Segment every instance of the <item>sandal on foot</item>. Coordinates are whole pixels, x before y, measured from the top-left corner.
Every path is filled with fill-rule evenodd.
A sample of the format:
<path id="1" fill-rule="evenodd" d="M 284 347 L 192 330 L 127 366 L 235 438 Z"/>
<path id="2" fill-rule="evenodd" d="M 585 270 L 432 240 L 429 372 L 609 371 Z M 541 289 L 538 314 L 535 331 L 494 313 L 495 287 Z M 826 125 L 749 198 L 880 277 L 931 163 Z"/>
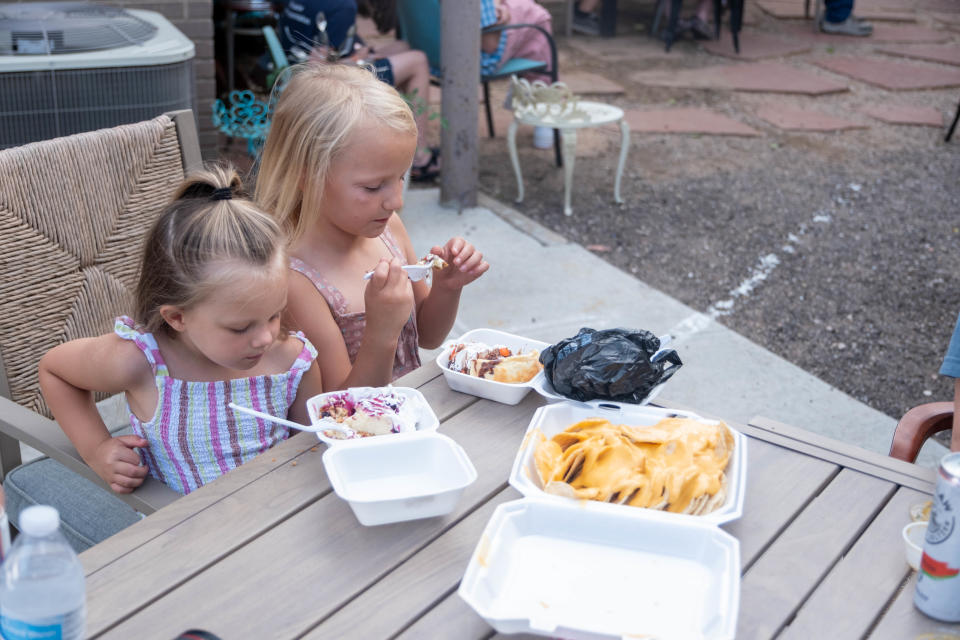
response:
<path id="1" fill-rule="evenodd" d="M 430 147 L 430 159 L 425 163 L 421 165 L 411 167 L 410 176 L 412 182 L 427 182 L 435 180 L 440 174 L 439 160 L 440 150 L 436 147 Z"/>

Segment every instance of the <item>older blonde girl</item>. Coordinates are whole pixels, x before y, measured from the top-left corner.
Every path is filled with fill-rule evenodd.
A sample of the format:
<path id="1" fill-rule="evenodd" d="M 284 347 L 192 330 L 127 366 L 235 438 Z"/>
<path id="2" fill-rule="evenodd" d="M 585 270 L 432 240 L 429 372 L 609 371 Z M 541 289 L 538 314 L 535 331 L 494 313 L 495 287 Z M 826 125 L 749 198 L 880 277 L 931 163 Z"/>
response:
<path id="1" fill-rule="evenodd" d="M 451 265 L 434 273 L 432 287 L 423 281 L 410 282 L 401 266 L 418 260 L 398 212 L 403 206 L 403 180 L 415 154 L 417 129 L 409 106 L 393 88 L 379 81 L 366 69 L 350 65 L 310 65 L 293 69 L 277 101 L 271 128 L 262 154 L 256 192 L 257 202 L 278 220 L 290 236 L 291 276 L 287 320 L 305 333 L 322 355 L 318 360 L 326 389 L 386 384 L 420 365 L 417 347 L 439 347 L 454 323 L 462 288 L 483 274 L 489 266 L 473 245 L 458 236 L 428 250 Z"/>

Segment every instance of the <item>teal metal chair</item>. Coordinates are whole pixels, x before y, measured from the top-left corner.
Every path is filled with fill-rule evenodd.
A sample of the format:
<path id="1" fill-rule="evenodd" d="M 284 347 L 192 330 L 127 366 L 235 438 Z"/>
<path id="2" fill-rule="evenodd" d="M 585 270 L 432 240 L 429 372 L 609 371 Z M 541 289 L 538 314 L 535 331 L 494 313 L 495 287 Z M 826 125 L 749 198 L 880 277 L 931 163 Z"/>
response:
<path id="1" fill-rule="evenodd" d="M 439 0 L 398 0 L 396 8 L 397 22 L 400 36 L 414 49 L 422 50 L 427 56 L 432 75 L 439 80 L 441 76 L 441 17 Z M 485 28 L 482 33 L 498 32 L 509 29 L 529 28 L 539 30 L 548 41 L 551 53 L 550 71 L 546 71 L 548 65 L 540 61 L 522 58 L 509 59 L 496 73 L 479 75 L 483 89 L 489 137 L 495 136 L 489 92 L 489 82 L 500 79 L 507 79 L 512 75 L 535 71 L 543 71 L 551 76 L 551 82 L 556 82 L 558 76 L 556 46 L 552 35 L 540 26 L 529 24 L 512 24 Z M 555 134 L 555 145 L 559 165 L 560 161 L 559 136 Z"/>
<path id="2" fill-rule="evenodd" d="M 214 125 L 218 130 L 231 138 L 244 138 L 247 142 L 247 152 L 252 157 L 256 157 L 264 142 L 271 123 L 273 106 L 268 97 L 266 101 L 259 100 L 251 90 L 230 91 L 227 100 L 216 99 L 213 106 L 212 117 Z M 269 52 L 273 62 L 273 69 L 267 77 L 267 88 L 271 89 L 279 73 L 290 65 L 274 29 L 270 26 L 262 26 L 262 33 L 267 43 Z"/>

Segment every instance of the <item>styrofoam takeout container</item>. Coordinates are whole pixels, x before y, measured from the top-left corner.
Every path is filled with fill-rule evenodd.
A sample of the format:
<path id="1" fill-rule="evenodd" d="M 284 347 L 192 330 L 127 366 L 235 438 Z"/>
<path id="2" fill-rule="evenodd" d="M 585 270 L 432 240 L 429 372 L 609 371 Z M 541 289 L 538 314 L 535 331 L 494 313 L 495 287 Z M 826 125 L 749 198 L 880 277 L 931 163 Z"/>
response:
<path id="1" fill-rule="evenodd" d="M 719 525 L 736 519 L 742 516 L 746 483 L 747 452 L 746 447 L 747 438 L 731 427 L 734 438 L 734 451 L 728 463 L 726 473 L 728 485 L 726 499 L 721 507 L 709 513 L 696 516 L 657 511 L 626 505 L 619 505 L 589 500 L 578 500 L 546 493 L 543 489 L 534 462 L 534 454 L 538 439 L 536 435 L 537 429 L 548 439 L 576 423 L 589 418 L 602 417 L 613 423 L 637 426 L 653 425 L 665 418 L 678 416 L 708 421 L 691 412 L 646 406 L 607 404 L 595 406 L 567 403 L 557 403 L 541 407 L 534 413 L 512 467 L 509 483 L 527 497 L 566 504 L 577 503 L 586 510 L 610 511 L 629 517 L 644 517 L 662 514 L 671 518 L 685 518 Z"/>
<path id="2" fill-rule="evenodd" d="M 456 340 L 448 341 L 436 359 L 438 365 L 451 389 L 509 405 L 514 405 L 520 402 L 526 395 L 544 376 L 542 370 L 527 383 L 502 383 L 457 372 L 446 368 L 450 352 L 455 344 L 467 342 L 479 342 L 491 345 L 502 345 L 508 347 L 515 353 L 534 349 L 541 352 L 548 347 L 548 343 L 539 341 L 492 329 L 474 329 L 464 334 Z"/>
<path id="3" fill-rule="evenodd" d="M 396 387 L 390 386 L 379 388 L 386 392 L 392 391 L 406 397 L 408 401 L 415 402 L 417 407 L 416 431 L 430 431 L 434 432 L 438 430 L 440 423 L 439 419 L 423 395 L 418 389 L 407 387 Z M 352 389 L 340 390 L 316 395 L 307 400 L 307 409 L 313 426 L 321 425 L 314 417 L 325 403 L 328 397 L 339 395 Z M 352 442 L 360 442 L 365 443 L 388 437 L 406 436 L 412 433 L 399 433 L 373 437 L 360 438 L 348 440 L 338 440 L 330 438 L 320 440 L 331 446 L 338 446 L 343 443 Z"/>
<path id="4" fill-rule="evenodd" d="M 539 394 L 545 398 L 550 402 L 568 402 L 577 403 L 590 406 L 595 406 L 613 402 L 607 400 L 597 399 L 586 401 L 579 401 L 559 394 L 554 388 L 551 382 L 547 377 L 543 371 L 533 380 L 532 388 Z M 645 398 L 638 405 L 645 405 L 651 402 L 660 392 L 665 384 L 665 382 L 661 382 L 652 388 Z"/>
<path id="5" fill-rule="evenodd" d="M 453 510 L 464 489 L 476 480 L 477 472 L 463 448 L 447 436 L 434 432 L 415 432 L 399 437 L 346 440 L 340 445 L 326 449 L 322 458 L 327 475 L 336 494 L 347 501 L 360 523 L 369 526 L 445 515 Z"/>
<path id="6" fill-rule="evenodd" d="M 740 560 L 738 540 L 716 527 L 690 519 L 630 519 L 613 512 L 587 511 L 545 501 L 525 499 L 500 505 L 487 524 L 461 582 L 458 595 L 499 632 L 508 634 L 525 632 L 574 640 L 613 638 L 725 639 L 734 637 L 739 605 Z"/>

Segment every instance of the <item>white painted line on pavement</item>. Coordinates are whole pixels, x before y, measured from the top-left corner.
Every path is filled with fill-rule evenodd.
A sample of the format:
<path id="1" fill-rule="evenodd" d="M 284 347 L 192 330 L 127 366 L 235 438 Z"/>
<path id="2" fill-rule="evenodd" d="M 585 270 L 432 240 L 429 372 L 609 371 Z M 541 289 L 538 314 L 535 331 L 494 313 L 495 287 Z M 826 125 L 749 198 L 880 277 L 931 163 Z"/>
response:
<path id="1" fill-rule="evenodd" d="M 735 288 L 729 291 L 729 297 L 712 303 L 705 312 L 692 314 L 673 327 L 669 332 L 678 342 L 690 337 L 704 330 L 712 321 L 721 316 L 730 315 L 738 301 L 746 300 L 752 293 L 775 269 L 781 262 L 776 252 L 760 256 L 757 264 L 746 278 Z M 794 254 L 802 236 L 806 233 L 808 223 L 802 223 L 796 233 L 788 233 L 786 240 L 780 249 L 785 253 Z M 829 224 L 832 220 L 830 213 L 820 209 L 812 216 L 811 222 L 821 224 Z M 852 184 L 848 187 L 856 192 L 860 189 L 859 185 Z"/>

